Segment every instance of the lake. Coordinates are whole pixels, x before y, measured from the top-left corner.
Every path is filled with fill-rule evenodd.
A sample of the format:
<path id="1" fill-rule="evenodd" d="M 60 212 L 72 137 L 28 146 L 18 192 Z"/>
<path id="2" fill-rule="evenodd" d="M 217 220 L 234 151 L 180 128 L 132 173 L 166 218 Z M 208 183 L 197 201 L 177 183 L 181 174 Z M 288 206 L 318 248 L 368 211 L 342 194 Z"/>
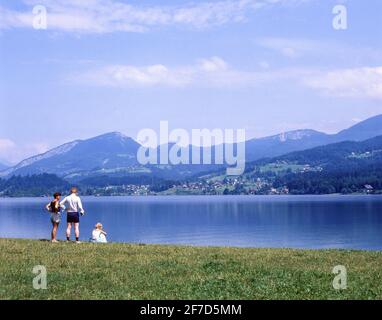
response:
<path id="1" fill-rule="evenodd" d="M 81 219 L 81 241 L 87 241 L 96 222 L 102 222 L 108 234 L 108 240 L 115 242 L 196 245 L 207 246 L 270 247 L 311 248 L 336 248 L 382 250 L 382 196 L 363 196 L 178 196 L 148 197 L 82 197 L 84 205 L 87 214 Z M 25 198 L 21 199 L 5 198 L 0 200 L 0 237 L 46 239 L 50 238 L 50 227 L 49 214 L 44 211 L 44 206 L 50 199 L 38 198 Z M 65 239 L 65 223 L 61 223 L 59 230 L 59 239 Z M 65 214 L 62 222 L 66 221 Z"/>

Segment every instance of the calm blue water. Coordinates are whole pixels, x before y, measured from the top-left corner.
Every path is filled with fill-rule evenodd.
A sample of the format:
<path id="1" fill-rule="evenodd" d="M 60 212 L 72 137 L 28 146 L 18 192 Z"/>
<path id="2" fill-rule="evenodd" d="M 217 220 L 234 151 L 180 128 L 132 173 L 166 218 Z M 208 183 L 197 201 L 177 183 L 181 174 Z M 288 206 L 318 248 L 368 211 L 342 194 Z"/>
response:
<path id="1" fill-rule="evenodd" d="M 119 242 L 229 246 L 252 247 L 333 248 L 344 248 L 378 250 L 382 250 L 382 196 L 228 196 L 224 197 L 208 196 L 178 196 L 174 197 L 132 197 L 82 198 L 87 214 L 81 221 L 81 239 L 87 240 L 95 223 L 102 222 L 109 235 L 109 240 Z M 35 198 L 27 199 L 0 199 L 0 237 L 48 239 L 50 232 L 49 215 L 42 209 L 49 199 Z M 65 239 L 65 222 L 59 228 L 59 239 Z"/>

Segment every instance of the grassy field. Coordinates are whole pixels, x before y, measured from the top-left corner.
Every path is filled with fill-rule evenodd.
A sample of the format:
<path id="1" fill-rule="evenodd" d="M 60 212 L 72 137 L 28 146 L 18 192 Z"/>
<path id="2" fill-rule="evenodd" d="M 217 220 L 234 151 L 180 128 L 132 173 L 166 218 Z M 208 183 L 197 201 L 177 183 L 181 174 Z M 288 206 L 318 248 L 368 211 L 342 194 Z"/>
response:
<path id="1" fill-rule="evenodd" d="M 250 249 L 208 247 L 208 248 L 176 246 L 114 244 L 103 245 L 66 243 L 53 244 L 41 241 L 0 239 L 0 299 L 382 299 L 382 252 L 372 252 L 329 250 Z M 332 286 L 333 277 L 332 270 L 335 265 L 344 265 L 348 272 L 348 288 L 344 290 L 335 290 Z M 33 276 L 32 270 L 35 265 L 44 265 L 47 270 L 47 290 L 34 290 L 32 284 Z"/>

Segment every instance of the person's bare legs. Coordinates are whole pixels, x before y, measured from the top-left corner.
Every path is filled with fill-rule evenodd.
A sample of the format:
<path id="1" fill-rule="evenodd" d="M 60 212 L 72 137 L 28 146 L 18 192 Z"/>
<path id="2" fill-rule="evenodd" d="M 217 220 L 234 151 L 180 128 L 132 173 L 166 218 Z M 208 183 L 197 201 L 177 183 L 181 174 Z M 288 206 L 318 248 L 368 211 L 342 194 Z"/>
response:
<path id="1" fill-rule="evenodd" d="M 80 232 L 79 227 L 79 223 L 75 223 L 74 225 L 76 240 L 79 241 Z"/>
<path id="2" fill-rule="evenodd" d="M 57 231 L 59 224 L 57 223 L 53 223 L 53 226 L 51 236 L 52 241 L 56 241 Z"/>
<path id="3" fill-rule="evenodd" d="M 72 224 L 71 223 L 67 223 L 66 236 L 68 241 L 70 239 L 71 231 Z"/>

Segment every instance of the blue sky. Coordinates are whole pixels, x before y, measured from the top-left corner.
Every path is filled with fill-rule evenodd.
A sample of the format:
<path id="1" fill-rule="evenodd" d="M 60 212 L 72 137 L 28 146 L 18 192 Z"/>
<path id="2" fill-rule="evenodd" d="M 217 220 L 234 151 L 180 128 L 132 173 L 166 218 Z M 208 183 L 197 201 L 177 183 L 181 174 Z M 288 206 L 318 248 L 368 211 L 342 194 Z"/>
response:
<path id="1" fill-rule="evenodd" d="M 142 128 L 159 129 L 159 120 L 168 120 L 171 128 L 182 128 L 189 130 L 196 128 L 245 128 L 247 138 L 260 137 L 295 129 L 310 128 L 326 132 L 336 132 L 370 116 L 382 113 L 382 4 L 380 0 L 245 0 L 195 1 L 37 0 L 0 0 L 0 160 L 15 162 L 71 140 L 85 138 L 112 131 L 120 131 L 134 138 Z M 40 4 L 47 9 L 47 30 L 33 29 L 33 6 Z M 347 30 L 333 29 L 333 7 L 340 4 L 347 8 Z"/>

